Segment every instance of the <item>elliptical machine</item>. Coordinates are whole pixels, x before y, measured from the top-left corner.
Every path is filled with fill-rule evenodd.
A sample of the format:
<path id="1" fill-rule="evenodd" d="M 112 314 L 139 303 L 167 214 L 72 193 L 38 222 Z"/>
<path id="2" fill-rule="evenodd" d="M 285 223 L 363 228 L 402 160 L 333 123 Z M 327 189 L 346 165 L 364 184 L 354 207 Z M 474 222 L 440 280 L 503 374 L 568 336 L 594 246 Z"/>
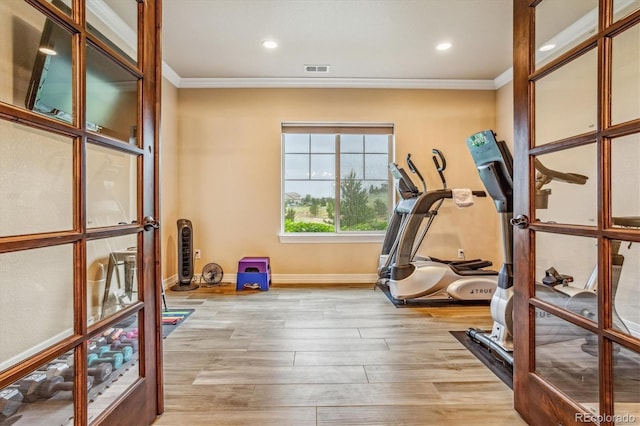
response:
<path id="1" fill-rule="evenodd" d="M 399 238 L 401 231 L 405 227 L 410 214 L 419 196 L 427 192 L 426 182 L 420 172 L 411 159 L 411 153 L 406 156 L 407 166 L 412 173 L 417 175 L 422 185 L 422 191 L 419 190 L 403 168 L 394 163 L 389 163 L 389 170 L 394 178 L 399 199 L 389 220 L 379 260 L 378 271 L 378 284 L 387 284 L 390 277 L 391 266 L 396 260 Z M 430 257 L 423 257 L 417 256 L 417 252 L 437 214 L 444 200 L 444 197 L 435 204 L 424 217 L 428 217 L 428 221 L 421 233 L 420 237 L 416 239 L 411 255 L 411 260 L 430 260 L 454 265 L 458 268 L 471 269 L 477 269 L 492 266 L 491 262 L 479 259 L 463 260 L 443 260 Z M 441 180 L 443 189 L 447 189 L 447 184 L 444 174 L 446 167 L 446 161 L 442 152 L 437 149 L 432 149 L 432 159 Z"/>
<path id="2" fill-rule="evenodd" d="M 453 191 L 448 189 L 443 173 L 446 163 L 441 153 L 437 150 L 433 150 L 433 160 L 443 184 L 443 189 L 431 191 L 427 191 L 422 177 L 424 192 L 410 198 L 408 202 L 403 199 L 397 204 L 403 208 L 396 207 L 388 229 L 380 260 L 379 275 L 382 280 L 388 279 L 387 283 L 392 297 L 397 300 L 405 300 L 419 298 L 467 300 L 490 300 L 497 283 L 497 272 L 483 269 L 484 267 L 491 266 L 491 262 L 479 259 L 464 261 L 445 261 L 433 258 L 418 258 L 416 254 L 427 232 L 445 199 L 453 198 Z M 399 181 L 398 188 L 409 187 L 409 183 L 400 183 L 409 177 L 392 163 L 391 171 Z M 419 238 L 418 233 L 425 217 L 429 219 Z M 473 196 L 486 197 L 485 191 L 472 191 Z M 421 177 L 413 165 L 409 161 L 409 167 Z M 394 234 L 398 235 L 393 239 Z"/>
<path id="3" fill-rule="evenodd" d="M 494 201 L 501 218 L 503 247 L 505 260 L 499 275 L 498 287 L 491 301 L 491 313 L 494 323 L 490 333 L 477 329 L 471 328 L 467 330 L 467 335 L 473 340 L 483 345 L 510 365 L 513 365 L 513 272 L 512 268 L 513 230 L 511 223 L 513 216 L 513 174 L 512 157 L 504 141 L 497 141 L 494 134 L 490 129 L 473 135 L 467 139 L 467 144 L 484 185 Z M 574 287 L 572 277 L 558 273 L 554 268 L 549 268 L 541 283 L 536 283 L 536 296 L 585 317 L 594 318 L 597 311 L 596 279 L 598 270 L 594 270 L 584 288 Z M 582 350 L 593 355 L 597 355 L 597 343 L 586 333 L 578 327 L 570 325 L 551 315 L 538 319 L 544 332 L 536 336 L 538 345 L 555 343 L 583 337 L 587 339 L 581 346 Z M 586 183 L 587 177 L 579 174 L 558 172 L 547 168 L 536 158 L 536 208 L 546 208 L 550 190 L 541 188 L 546 184 L 554 180 L 566 183 L 582 185 Z M 614 298 L 624 257 L 617 252 L 619 247 L 614 247 L 612 262 L 614 274 L 613 292 Z M 614 224 L 621 226 L 640 227 L 640 218 L 635 217 L 613 218 Z M 614 310 L 614 321 L 622 330 L 627 328 Z"/>

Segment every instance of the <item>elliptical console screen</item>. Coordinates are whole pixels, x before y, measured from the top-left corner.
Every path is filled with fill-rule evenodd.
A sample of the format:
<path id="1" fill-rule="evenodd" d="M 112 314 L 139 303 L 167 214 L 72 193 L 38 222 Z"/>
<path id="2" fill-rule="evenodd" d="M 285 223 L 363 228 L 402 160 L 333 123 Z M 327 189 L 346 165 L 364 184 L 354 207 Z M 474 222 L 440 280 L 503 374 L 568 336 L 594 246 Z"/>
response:
<path id="1" fill-rule="evenodd" d="M 394 178 L 399 181 L 398 187 L 401 194 L 405 192 L 410 192 L 414 194 L 418 194 L 419 190 L 412 181 L 407 174 L 404 169 L 398 167 L 396 163 L 389 163 L 389 169 Z"/>

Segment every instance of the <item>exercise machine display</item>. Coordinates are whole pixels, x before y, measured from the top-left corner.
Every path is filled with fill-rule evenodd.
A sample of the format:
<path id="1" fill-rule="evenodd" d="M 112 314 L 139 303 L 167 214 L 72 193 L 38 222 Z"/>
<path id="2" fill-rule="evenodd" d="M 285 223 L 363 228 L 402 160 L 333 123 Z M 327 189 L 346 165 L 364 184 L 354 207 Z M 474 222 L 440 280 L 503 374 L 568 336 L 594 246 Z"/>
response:
<path id="1" fill-rule="evenodd" d="M 385 240 L 379 266 L 379 277 L 387 282 L 392 297 L 399 301 L 417 298 L 452 299 L 459 300 L 489 300 L 497 283 L 497 272 L 483 269 L 484 267 L 491 266 L 491 262 L 478 259 L 463 261 L 445 261 L 429 257 L 425 258 L 417 257 L 416 254 L 426 235 L 444 200 L 453 198 L 453 191 L 448 189 L 443 172 L 446 166 L 446 162 L 441 152 L 433 149 L 433 160 L 442 182 L 443 189 L 427 191 L 423 179 L 418 175 L 423 181 L 424 192 L 419 193 L 406 174 L 394 164 L 389 168 L 398 182 L 397 186 L 401 199 L 395 209 Z M 485 191 L 472 191 L 472 195 L 480 197 L 486 196 Z M 427 222 L 419 235 L 423 221 L 428 218 Z M 408 161 L 409 167 L 413 171 L 416 167 Z M 413 189 L 408 192 L 405 188 Z"/>

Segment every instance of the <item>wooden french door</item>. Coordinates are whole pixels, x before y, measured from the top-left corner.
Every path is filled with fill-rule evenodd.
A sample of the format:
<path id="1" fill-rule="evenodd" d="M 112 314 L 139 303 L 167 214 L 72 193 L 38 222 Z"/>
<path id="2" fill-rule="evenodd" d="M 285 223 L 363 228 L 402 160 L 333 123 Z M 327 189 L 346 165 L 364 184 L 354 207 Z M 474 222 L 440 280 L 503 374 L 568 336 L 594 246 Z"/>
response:
<path id="1" fill-rule="evenodd" d="M 0 424 L 31 425 L 150 424 L 162 409 L 159 263 L 158 224 L 158 148 L 161 0 L 9 0 L 0 2 L 0 170 Z"/>
<path id="2" fill-rule="evenodd" d="M 640 2 L 631 0 L 516 0 L 514 4 L 515 186 L 515 215 L 528 216 L 528 224 L 514 230 L 515 297 L 514 304 L 514 389 L 516 410 L 532 425 L 625 424 L 640 423 Z M 570 174 L 556 176 L 546 175 L 540 165 Z"/>

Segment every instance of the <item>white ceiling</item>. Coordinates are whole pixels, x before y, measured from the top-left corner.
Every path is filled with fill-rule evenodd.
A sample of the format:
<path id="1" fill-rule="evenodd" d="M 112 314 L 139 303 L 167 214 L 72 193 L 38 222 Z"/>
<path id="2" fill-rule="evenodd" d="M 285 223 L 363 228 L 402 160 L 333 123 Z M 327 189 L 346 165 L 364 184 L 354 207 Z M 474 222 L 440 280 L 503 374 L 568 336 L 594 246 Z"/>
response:
<path id="1" fill-rule="evenodd" d="M 512 0 L 163 0 L 163 53 L 165 75 L 178 87 L 282 87 L 295 86 L 318 87 L 410 87 L 495 88 L 497 79 L 510 70 L 512 62 Z M 303 66 L 308 64 L 330 65 L 330 72 L 325 74 L 306 74 Z M 261 46 L 261 42 L 267 39 L 277 40 L 279 47 L 270 51 Z M 453 48 L 441 53 L 434 47 L 444 41 L 452 42 Z"/>

